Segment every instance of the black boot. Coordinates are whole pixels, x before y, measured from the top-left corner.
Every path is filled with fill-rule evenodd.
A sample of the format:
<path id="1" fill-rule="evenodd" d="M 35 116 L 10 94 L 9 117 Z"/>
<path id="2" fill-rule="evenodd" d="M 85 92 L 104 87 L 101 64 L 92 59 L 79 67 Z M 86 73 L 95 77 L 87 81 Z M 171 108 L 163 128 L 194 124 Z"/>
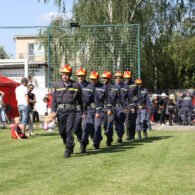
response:
<path id="1" fill-rule="evenodd" d="M 71 156 L 69 155 L 73 153 L 74 144 L 70 145 L 71 144 L 66 144 L 66 150 L 65 148 L 64 158 L 68 158 Z"/>
<path id="2" fill-rule="evenodd" d="M 64 154 L 64 158 L 69 158 L 70 157 L 70 153 L 69 146 L 67 144 L 66 147 Z"/>
<path id="3" fill-rule="evenodd" d="M 111 142 L 108 138 L 106 142 L 107 146 L 111 146 Z"/>
<path id="4" fill-rule="evenodd" d="M 106 142 L 107 146 L 111 146 L 111 144 L 113 141 L 112 136 L 108 135 L 107 136 L 107 141 Z"/>
<path id="5" fill-rule="evenodd" d="M 86 145 L 83 145 L 81 142 L 80 149 L 81 154 L 82 153 L 86 153 Z"/>
<path id="6" fill-rule="evenodd" d="M 95 149 L 99 149 L 99 144 L 94 143 L 93 145 Z"/>
<path id="7" fill-rule="evenodd" d="M 130 137 L 127 137 L 126 140 L 129 141 L 130 139 Z"/>
<path id="8" fill-rule="evenodd" d="M 131 138 L 131 141 L 134 142 L 135 140 L 135 138 Z"/>
<path id="9" fill-rule="evenodd" d="M 119 137 L 117 140 L 118 143 L 122 143 L 123 142 L 122 138 Z"/>
<path id="10" fill-rule="evenodd" d="M 64 158 L 69 158 L 70 157 L 70 153 L 66 150 L 65 149 Z"/>
<path id="11" fill-rule="evenodd" d="M 145 130 L 143 133 L 145 140 L 147 137 L 147 132 Z"/>
<path id="12" fill-rule="evenodd" d="M 126 141 L 130 140 L 130 133 L 128 129 L 126 132 L 127 136 L 126 140 L 128 140 Z"/>
<path id="13" fill-rule="evenodd" d="M 69 151 L 70 149 L 70 154 L 73 154 L 73 150 L 75 146 L 75 143 L 74 143 L 70 146 Z"/>

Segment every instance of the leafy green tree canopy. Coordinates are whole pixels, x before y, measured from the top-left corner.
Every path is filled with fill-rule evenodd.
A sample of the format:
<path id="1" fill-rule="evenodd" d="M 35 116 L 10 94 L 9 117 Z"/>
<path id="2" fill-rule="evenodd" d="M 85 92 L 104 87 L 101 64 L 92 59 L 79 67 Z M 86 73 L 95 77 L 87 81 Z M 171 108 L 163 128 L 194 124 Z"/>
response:
<path id="1" fill-rule="evenodd" d="M 8 59 L 9 57 L 9 55 L 5 52 L 4 47 L 0 46 L 0 59 Z"/>

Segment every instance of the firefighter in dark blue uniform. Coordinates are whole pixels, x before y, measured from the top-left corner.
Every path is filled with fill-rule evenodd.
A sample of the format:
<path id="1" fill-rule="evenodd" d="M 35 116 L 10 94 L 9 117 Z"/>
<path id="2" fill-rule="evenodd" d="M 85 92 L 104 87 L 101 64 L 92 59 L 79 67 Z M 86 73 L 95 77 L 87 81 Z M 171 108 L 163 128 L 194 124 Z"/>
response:
<path id="1" fill-rule="evenodd" d="M 62 80 L 57 83 L 54 90 L 53 95 L 51 107 L 52 113 L 53 116 L 57 116 L 58 122 L 58 129 L 64 144 L 66 147 L 64 155 L 65 158 L 68 158 L 73 153 L 74 143 L 74 139 L 73 128 L 76 110 L 76 106 L 77 102 L 81 107 L 82 109 L 82 93 L 79 84 L 74 81 L 70 79 L 72 72 L 72 68 L 68 65 L 64 65 L 61 69 Z"/>
<path id="2" fill-rule="evenodd" d="M 106 110 L 107 94 L 107 86 L 98 81 L 99 77 L 99 74 L 95 71 L 91 73 L 89 77 L 92 85 L 95 87 L 96 94 L 97 94 L 100 106 L 100 117 L 95 120 L 96 121 L 94 125 L 94 131 L 95 129 L 94 136 L 94 146 L 97 150 L 99 147 L 100 143 L 102 139 L 101 131 L 101 127 L 103 120 L 104 116 L 103 112 Z M 104 106 L 105 104 L 105 108 Z"/>
<path id="3" fill-rule="evenodd" d="M 137 84 L 134 83 L 131 79 L 132 74 L 131 73 L 130 71 L 125 71 L 123 75 L 123 77 L 125 80 L 125 86 L 127 87 L 128 91 L 128 105 L 127 109 L 128 111 L 126 115 L 125 126 L 126 124 L 126 132 L 127 136 L 126 140 L 130 140 L 133 141 L 135 140 L 135 136 L 136 120 L 137 101 L 137 93 L 138 89 Z"/>
<path id="4" fill-rule="evenodd" d="M 76 134 L 77 138 L 77 139 L 81 144 L 82 138 L 82 117 L 81 106 L 79 105 L 77 105 L 75 120 L 74 126 L 73 130 L 74 128 L 74 133 Z M 89 84 L 86 80 L 85 77 L 86 79 L 86 74 L 87 74 L 86 70 L 83 68 L 79 68 L 76 72 L 75 76 L 76 74 L 78 81 L 78 82 L 81 88 L 81 90 Z M 81 149 L 82 151 L 82 147 L 81 145 Z"/>
<path id="5" fill-rule="evenodd" d="M 151 105 L 151 103 L 149 98 L 148 93 L 146 88 L 142 88 L 142 81 L 140 79 L 136 79 L 135 82 L 136 83 L 138 84 L 138 107 L 137 111 L 136 126 L 136 130 L 138 133 L 138 139 L 142 138 L 141 137 L 141 130 L 143 130 L 144 139 L 145 138 L 147 138 L 147 113 L 146 108 L 150 109 L 149 110 L 150 113 L 152 108 Z"/>
<path id="6" fill-rule="evenodd" d="M 109 71 L 105 71 L 102 75 L 102 77 L 104 84 L 107 88 L 107 96 L 106 101 L 104 105 L 104 109 L 103 114 L 104 112 L 103 126 L 107 140 L 106 142 L 107 146 L 111 146 L 111 144 L 113 141 L 113 124 L 115 116 L 115 111 L 112 106 L 112 105 L 116 104 L 117 97 L 118 98 L 120 98 L 120 94 L 118 88 L 111 82 L 112 76 L 110 72 Z"/>
<path id="7" fill-rule="evenodd" d="M 191 120 L 191 116 L 193 108 L 192 103 L 191 93 L 189 92 L 187 92 L 187 96 L 184 97 L 182 101 L 182 106 L 183 118 L 182 125 L 186 125 L 187 120 L 188 121 L 188 125 L 192 125 Z"/>
<path id="8" fill-rule="evenodd" d="M 122 139 L 124 132 L 124 124 L 126 117 L 126 116 L 125 112 L 127 112 L 127 110 L 125 111 L 126 101 L 125 103 L 126 99 L 127 92 L 128 90 L 123 86 L 125 86 L 123 82 L 122 81 L 123 76 L 122 73 L 118 72 L 116 72 L 114 76 L 115 80 L 115 85 L 119 92 L 120 96 L 120 97 L 117 98 L 115 104 L 111 106 L 115 109 L 115 118 L 114 123 L 115 127 L 115 131 L 118 137 L 117 141 L 118 143 L 122 143 L 123 139 Z"/>
<path id="9" fill-rule="evenodd" d="M 182 124 L 183 119 L 182 121 L 183 117 L 181 116 L 183 115 L 182 110 L 182 103 L 184 96 L 183 92 L 181 92 L 183 91 L 179 92 L 177 99 L 176 107 L 177 109 L 177 113 L 179 114 L 177 114 L 179 122 L 179 124 Z"/>
<path id="10" fill-rule="evenodd" d="M 82 97 L 83 103 L 83 110 L 84 108 L 83 117 L 83 126 L 82 141 L 82 145 L 81 152 L 84 153 L 86 152 L 86 147 L 89 143 L 89 142 L 88 138 L 90 134 L 92 141 L 94 142 L 94 146 L 97 150 L 99 147 L 99 145 L 102 139 L 101 132 L 101 124 L 100 120 L 101 109 L 100 102 L 98 97 L 97 92 L 94 85 L 89 83 L 87 85 L 82 88 L 83 98 Z M 99 76 L 98 73 L 92 73 L 94 74 L 90 74 L 89 78 L 95 80 L 97 80 Z"/>

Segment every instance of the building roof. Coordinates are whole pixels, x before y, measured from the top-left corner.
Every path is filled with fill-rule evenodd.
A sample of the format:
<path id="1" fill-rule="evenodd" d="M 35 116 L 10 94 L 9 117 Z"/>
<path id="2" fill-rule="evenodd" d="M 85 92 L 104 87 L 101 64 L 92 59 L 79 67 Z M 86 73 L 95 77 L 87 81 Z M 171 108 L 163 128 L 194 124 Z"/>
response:
<path id="1" fill-rule="evenodd" d="M 36 39 L 40 36 L 36 35 L 15 35 L 14 40 L 15 42 L 15 39 Z"/>

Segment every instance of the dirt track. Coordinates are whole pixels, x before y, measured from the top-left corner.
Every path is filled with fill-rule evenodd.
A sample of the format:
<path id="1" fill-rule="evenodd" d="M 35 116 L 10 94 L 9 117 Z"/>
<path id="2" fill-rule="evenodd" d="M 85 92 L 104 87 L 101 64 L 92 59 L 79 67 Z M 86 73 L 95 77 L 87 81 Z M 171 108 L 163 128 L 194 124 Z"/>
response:
<path id="1" fill-rule="evenodd" d="M 164 126 L 162 126 L 158 123 L 152 123 L 152 130 L 195 130 L 195 124 L 191 125 L 193 126 L 188 126 L 176 125 L 170 126 L 167 124 Z"/>

